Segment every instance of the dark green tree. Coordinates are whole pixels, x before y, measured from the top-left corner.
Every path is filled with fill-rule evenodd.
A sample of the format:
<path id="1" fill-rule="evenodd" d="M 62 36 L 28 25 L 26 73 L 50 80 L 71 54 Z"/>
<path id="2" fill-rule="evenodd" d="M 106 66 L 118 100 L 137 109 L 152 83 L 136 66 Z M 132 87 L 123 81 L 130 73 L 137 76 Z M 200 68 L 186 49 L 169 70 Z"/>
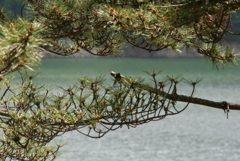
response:
<path id="1" fill-rule="evenodd" d="M 200 79 L 192 80 L 184 80 L 181 76 L 171 77 L 167 76 L 161 79 L 157 77 L 158 73 L 148 73 L 153 83 L 147 83 L 139 77 L 135 78 L 128 76 L 123 76 L 119 73 L 111 72 L 115 83 L 110 85 L 104 85 L 104 78 L 99 77 L 92 79 L 86 77 L 78 79 L 77 83 L 66 88 L 61 88 L 62 94 L 56 94 L 43 86 L 34 83 L 35 73 L 30 74 L 33 66 L 39 65 L 45 52 L 49 52 L 59 55 L 65 56 L 77 54 L 83 51 L 99 56 L 120 55 L 123 48 L 128 44 L 149 51 L 157 51 L 169 48 L 179 52 L 184 48 L 191 48 L 196 50 L 199 54 L 204 56 L 216 65 L 227 65 L 236 63 L 236 56 L 229 46 L 223 46 L 219 43 L 225 35 L 230 34 L 240 35 L 232 31 L 233 27 L 231 21 L 232 15 L 240 8 L 240 2 L 235 0 L 153 0 L 31 0 L 26 0 L 19 16 L 9 18 L 2 9 L 0 13 L 0 31 L 1 35 L 0 48 L 0 77 L 1 81 L 0 118 L 0 125 L 3 135 L 0 141 L 0 159 L 5 160 L 54 160 L 61 145 L 50 146 L 48 143 L 56 137 L 73 130 L 92 138 L 99 138 L 111 131 L 116 130 L 122 126 L 133 127 L 152 121 L 160 120 L 170 115 L 175 115 L 185 110 L 191 103 L 225 110 L 228 115 L 228 110 L 240 110 L 240 105 L 226 102 L 217 102 L 193 97 L 196 86 Z M 188 96 L 178 94 L 178 85 L 183 81 L 192 86 L 192 90 Z M 16 84 L 11 83 L 10 74 L 16 75 L 15 71 L 19 71 L 21 79 L 20 83 Z M 179 102 L 186 102 L 186 107 L 177 106 Z"/>

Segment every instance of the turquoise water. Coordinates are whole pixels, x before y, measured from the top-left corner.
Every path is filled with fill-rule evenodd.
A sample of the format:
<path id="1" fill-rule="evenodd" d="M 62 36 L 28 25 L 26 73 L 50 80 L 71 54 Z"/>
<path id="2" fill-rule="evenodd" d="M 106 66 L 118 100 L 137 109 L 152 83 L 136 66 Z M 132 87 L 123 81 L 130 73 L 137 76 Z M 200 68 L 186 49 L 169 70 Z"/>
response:
<path id="1" fill-rule="evenodd" d="M 166 161 L 236 161 L 240 159 L 240 111 L 230 111 L 228 120 L 222 110 L 215 109 L 196 105 L 190 105 L 187 110 L 180 114 L 175 116 L 171 116 L 161 121 L 149 123 L 138 127 L 134 129 L 123 128 L 109 133 L 101 139 L 92 139 L 75 132 L 66 133 L 60 140 L 63 143 L 68 142 L 61 150 L 62 154 L 56 161 L 126 161 L 157 161 L 161 160 Z M 110 58 L 100 59 L 44 59 L 41 68 L 39 69 L 40 75 L 37 80 L 47 85 L 57 85 L 66 86 L 74 82 L 74 78 L 79 78 L 83 76 L 95 77 L 100 75 L 104 76 L 106 80 L 106 84 L 112 85 L 111 77 L 109 73 L 113 71 L 119 72 L 123 75 L 138 76 L 146 77 L 147 82 L 148 75 L 141 70 L 156 71 L 163 70 L 162 75 L 176 75 L 180 74 L 187 79 L 194 79 L 197 77 L 204 77 L 203 81 L 197 86 L 197 90 L 194 96 L 219 101 L 228 101 L 234 103 L 240 103 L 240 67 L 226 68 L 222 70 L 216 70 L 211 63 L 207 63 L 202 59 L 166 59 L 128 58 L 122 59 Z M 183 84 L 180 88 L 180 93 L 188 93 L 189 87 Z"/>
<path id="2" fill-rule="evenodd" d="M 224 70 L 217 70 L 209 61 L 208 63 L 202 59 L 165 59 L 157 58 L 153 59 L 143 58 L 123 58 L 119 59 L 115 58 L 102 58 L 100 59 L 45 59 L 40 67 L 41 76 L 41 80 L 48 83 L 53 81 L 56 83 L 68 82 L 80 77 L 84 76 L 88 76 L 93 77 L 97 75 L 103 75 L 106 79 L 110 78 L 109 72 L 113 71 L 120 72 L 124 75 L 137 76 L 141 75 L 142 77 L 148 76 L 143 72 L 144 70 L 151 71 L 158 71 L 163 70 L 162 75 L 176 75 L 181 74 L 185 77 L 192 78 L 200 77 L 204 77 L 204 82 L 209 81 L 209 83 L 213 82 L 222 84 L 239 83 L 234 80 L 240 80 L 240 69 L 237 65 L 231 68 L 225 67 Z M 231 77 L 231 79 L 225 79 Z M 224 79 L 220 78 L 224 77 Z"/>

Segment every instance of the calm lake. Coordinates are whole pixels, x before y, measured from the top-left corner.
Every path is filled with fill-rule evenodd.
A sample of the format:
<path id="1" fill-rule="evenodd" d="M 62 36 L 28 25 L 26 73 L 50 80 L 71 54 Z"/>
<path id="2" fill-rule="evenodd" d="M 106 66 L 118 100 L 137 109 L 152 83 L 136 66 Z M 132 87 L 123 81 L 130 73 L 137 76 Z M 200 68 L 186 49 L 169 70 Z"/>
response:
<path id="1" fill-rule="evenodd" d="M 170 116 L 163 120 L 146 124 L 133 129 L 128 129 L 125 127 L 116 131 L 109 133 L 100 139 L 92 139 L 75 132 L 71 132 L 67 133 L 58 139 L 58 143 L 68 143 L 61 149 L 61 154 L 57 161 L 238 161 L 240 158 L 240 111 L 230 111 L 228 120 L 223 110 L 206 107 L 191 104 L 184 113 L 174 116 Z M 106 84 L 112 85 L 113 81 L 109 73 L 113 71 L 119 72 L 123 75 L 136 76 L 142 76 L 148 81 L 149 76 L 142 70 L 152 71 L 156 71 L 164 70 L 159 76 L 175 76 L 180 74 L 187 79 L 204 78 L 197 86 L 197 90 L 194 96 L 217 101 L 227 101 L 233 103 L 240 103 L 240 67 L 234 66 L 230 68 L 226 67 L 218 70 L 212 66 L 212 64 L 202 59 L 165 59 L 157 58 L 153 59 L 145 58 L 101 58 L 99 59 L 44 59 L 40 67 L 38 81 L 49 86 L 59 85 L 63 86 L 67 86 L 74 82 L 75 79 L 85 76 L 93 77 L 102 76 L 106 79 Z M 178 91 L 179 93 L 187 94 L 191 92 L 187 84 L 182 84 Z"/>

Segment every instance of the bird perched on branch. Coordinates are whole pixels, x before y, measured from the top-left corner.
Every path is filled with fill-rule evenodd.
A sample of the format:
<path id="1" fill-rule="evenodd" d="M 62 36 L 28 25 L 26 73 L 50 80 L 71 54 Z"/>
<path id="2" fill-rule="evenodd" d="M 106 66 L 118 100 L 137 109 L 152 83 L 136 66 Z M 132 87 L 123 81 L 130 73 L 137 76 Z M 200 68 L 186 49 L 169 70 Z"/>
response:
<path id="1" fill-rule="evenodd" d="M 117 83 L 115 82 L 119 82 L 122 78 L 126 78 L 119 73 L 117 73 L 113 71 L 109 73 L 111 74 L 109 75 L 111 75 L 115 78 L 113 86 L 114 85 Z"/>

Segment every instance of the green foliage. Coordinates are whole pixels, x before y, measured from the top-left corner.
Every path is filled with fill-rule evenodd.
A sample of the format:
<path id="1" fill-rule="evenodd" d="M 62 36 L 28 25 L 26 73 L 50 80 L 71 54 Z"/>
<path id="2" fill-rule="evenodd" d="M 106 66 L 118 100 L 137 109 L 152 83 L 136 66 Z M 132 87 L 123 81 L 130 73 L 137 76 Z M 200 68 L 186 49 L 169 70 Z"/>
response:
<path id="1" fill-rule="evenodd" d="M 118 75 L 113 86 L 104 85 L 104 79 L 100 77 L 93 79 L 85 77 L 77 80 L 75 85 L 59 88 L 60 94 L 56 94 L 33 81 L 34 76 L 21 73 L 21 82 L 15 86 L 7 78 L 9 74 L 15 71 L 30 69 L 34 66 L 39 64 L 43 55 L 43 51 L 65 56 L 75 54 L 83 50 L 91 54 L 99 56 L 120 55 L 122 49 L 127 43 L 147 51 L 157 51 L 167 48 L 179 51 L 183 48 L 194 48 L 199 54 L 203 55 L 214 63 L 229 64 L 235 62 L 236 58 L 230 46 L 223 46 L 219 43 L 225 34 L 231 33 L 231 13 L 239 9 L 240 1 L 223 1 L 215 0 L 211 1 L 179 0 L 89 0 L 27 0 L 24 6 L 23 17 L 7 17 L 4 9 L 0 11 L 0 77 L 1 84 L 0 115 L 0 127 L 3 133 L 3 137 L 0 141 L 0 159 L 5 160 L 54 160 L 61 145 L 50 146 L 51 140 L 69 131 L 75 130 L 89 137 L 100 138 L 110 131 L 115 130 L 123 126 L 134 127 L 149 122 L 163 119 L 167 116 L 178 114 L 185 110 L 190 103 L 194 103 L 217 108 L 222 108 L 228 111 L 230 106 L 234 109 L 240 109 L 239 105 L 231 105 L 225 102 L 221 103 L 192 97 L 194 93 L 196 85 L 201 79 L 197 79 L 193 81 L 185 81 L 193 88 L 189 96 L 179 95 L 177 90 L 180 83 L 184 80 L 181 76 L 158 78 L 158 73 L 149 73 L 153 83 L 146 83 L 140 77 L 134 78 Z M 178 101 L 187 103 L 185 107 L 176 106 Z"/>
<path id="2" fill-rule="evenodd" d="M 218 3 L 218 1 L 187 1 L 135 1 L 80 1 L 67 0 L 55 1 L 37 1 L 29 0 L 29 8 L 28 10 L 32 16 L 48 28 L 47 32 L 42 33 L 43 37 L 50 41 L 51 46 L 42 46 L 47 50 L 56 54 L 63 55 L 71 55 L 83 50 L 95 55 L 103 56 L 112 55 L 119 55 L 123 47 L 126 46 L 126 42 L 136 47 L 144 49 L 148 51 L 158 51 L 166 48 L 170 48 L 178 52 L 183 48 L 195 48 L 198 53 L 208 58 L 215 63 L 223 62 L 224 63 L 232 63 L 235 59 L 233 52 L 227 47 L 220 47 L 219 42 L 223 36 L 231 31 L 231 12 L 235 10 L 238 4 L 226 2 Z"/>
<path id="3" fill-rule="evenodd" d="M 32 158 L 36 157 L 40 158 L 45 155 L 49 157 L 55 157 L 56 153 L 60 147 L 56 145 L 53 149 L 47 148 L 48 143 L 56 137 L 61 135 L 69 131 L 75 130 L 87 136 L 95 138 L 100 138 L 110 131 L 115 130 L 123 126 L 132 127 L 146 123 L 150 121 L 154 121 L 162 119 L 169 115 L 174 115 L 183 111 L 186 107 L 177 108 L 175 101 L 168 98 L 169 93 L 176 93 L 177 84 L 183 79 L 180 77 L 164 77 L 162 82 L 156 78 L 157 73 L 152 73 L 153 85 L 145 84 L 143 79 L 139 78 L 124 77 L 115 86 L 103 85 L 104 79 L 100 77 L 95 79 L 91 79 L 86 77 L 78 79 L 76 84 L 66 88 L 60 87 L 61 94 L 56 94 L 38 84 L 34 83 L 34 76 L 30 76 L 22 74 L 22 81 L 15 87 L 10 87 L 9 82 L 3 82 L 2 87 L 7 86 L 1 97 L 1 103 L 3 108 L 0 112 L 3 117 L 1 117 L 0 127 L 6 136 L 1 141 L 2 146 L 1 151 L 1 157 L 7 157 L 22 160 L 19 158 Z M 3 152 L 12 147 L 16 147 L 8 153 Z M 33 151 L 38 148 L 41 152 Z"/>
<path id="4" fill-rule="evenodd" d="M 218 44 L 224 35 L 230 33 L 231 29 L 231 13 L 239 7 L 237 2 L 224 1 L 220 4 L 218 0 L 212 1 L 166 1 L 144 0 L 120 1 L 116 0 L 112 1 L 106 1 L 64 0 L 54 1 L 32 0 L 28 0 L 24 8 L 25 17 L 30 21 L 35 20 L 47 29 L 39 33 L 44 40 L 49 43 L 40 46 L 48 51 L 56 54 L 65 56 L 74 54 L 83 51 L 83 50 L 91 54 L 100 56 L 115 55 L 121 55 L 122 50 L 127 43 L 133 46 L 144 49 L 148 51 L 158 51 L 166 48 L 170 48 L 178 52 L 183 48 L 195 48 L 198 53 L 208 58 L 215 63 L 234 63 L 235 59 L 233 52 L 230 48 Z"/>
<path id="5" fill-rule="evenodd" d="M 31 69 L 30 65 L 31 66 L 34 66 L 39 64 L 43 55 L 41 49 L 38 47 L 40 47 L 45 44 L 45 43 L 41 36 L 40 35 L 41 32 L 45 30 L 45 29 L 40 23 L 36 22 L 31 22 L 31 23 L 23 19 L 19 18 L 9 23 L 5 23 L 4 25 L 0 26 L 0 31 L 2 34 L 0 37 L 1 38 L 0 45 L 1 50 L 0 53 L 0 60 L 1 64 L 0 65 L 1 75 L 3 76 L 9 74 L 9 73 L 17 70 L 22 67 L 27 67 L 25 68 Z"/>

